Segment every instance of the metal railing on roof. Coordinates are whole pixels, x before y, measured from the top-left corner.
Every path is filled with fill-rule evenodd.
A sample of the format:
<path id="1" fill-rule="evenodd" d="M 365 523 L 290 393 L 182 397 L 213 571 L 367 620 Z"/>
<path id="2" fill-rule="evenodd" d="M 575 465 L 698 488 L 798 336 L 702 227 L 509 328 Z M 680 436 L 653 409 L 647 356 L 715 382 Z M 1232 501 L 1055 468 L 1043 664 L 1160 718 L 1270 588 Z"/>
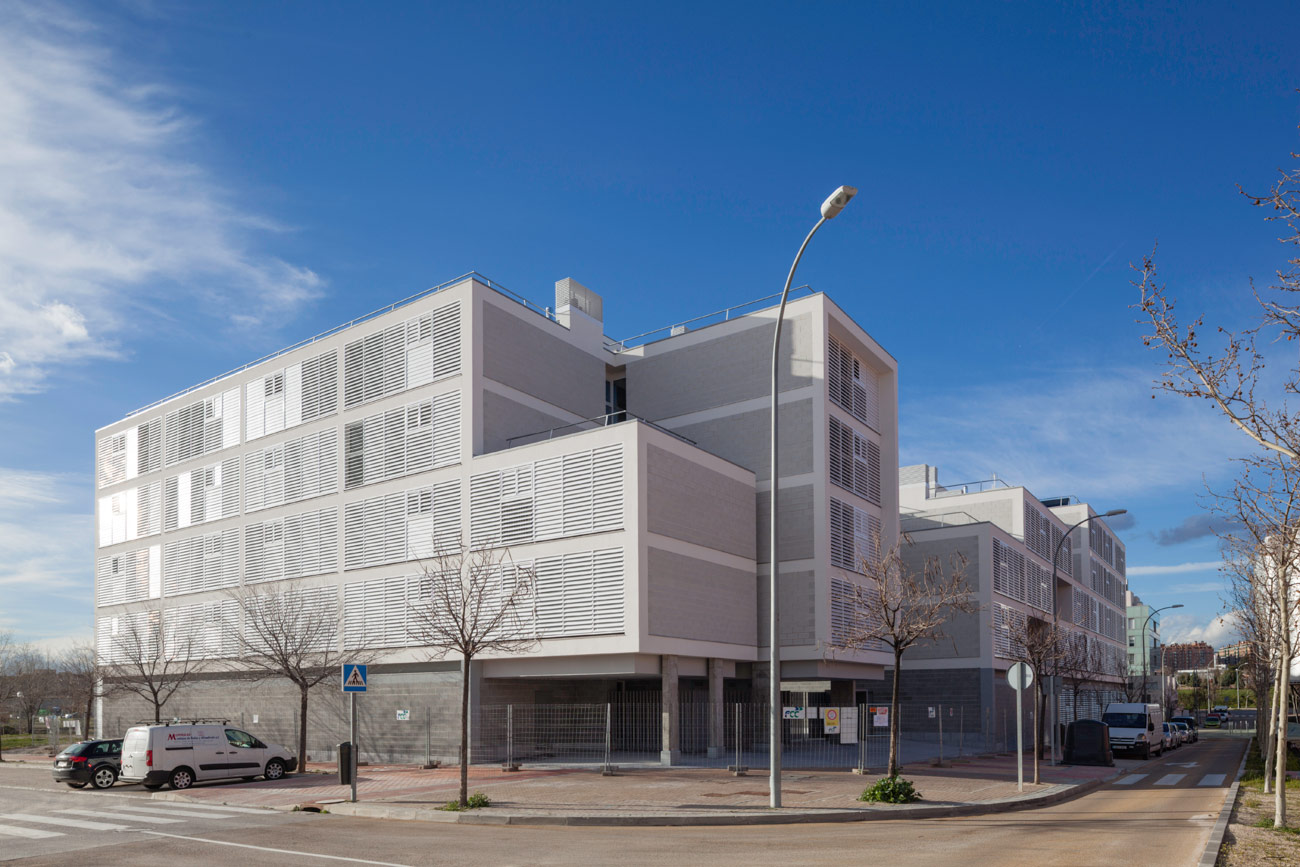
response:
<path id="1" fill-rule="evenodd" d="M 935 490 L 933 494 L 934 498 L 958 496 L 970 493 L 977 493 L 1000 489 L 1011 489 L 1015 486 L 1002 479 L 994 477 L 990 479 L 944 486 Z"/>
<path id="2" fill-rule="evenodd" d="M 634 415 L 625 411 L 621 411 L 591 418 L 535 432 L 507 438 L 507 448 L 513 448 L 518 440 L 529 440 L 525 445 L 552 439 L 561 431 L 577 433 L 632 421 L 647 425 L 672 436 L 691 445 L 698 445 L 695 441 L 683 436 L 676 432 Z M 559 436 L 569 435 L 560 432 Z M 579 430 L 569 430 L 576 427 Z"/>
<path id="3" fill-rule="evenodd" d="M 904 532 L 948 526 L 959 526 L 985 522 L 964 511 L 952 511 L 954 512 L 930 513 L 925 512 L 901 515 L 900 520 L 901 528 Z"/>
<path id="4" fill-rule="evenodd" d="M 767 296 L 697 317 L 620 340 L 606 339 L 604 345 L 606 350 L 617 353 L 703 327 L 728 321 L 733 318 L 750 313 L 763 308 L 755 307 L 780 298 L 781 293 L 775 293 Z M 817 294 L 809 285 L 805 284 L 791 290 L 789 298 L 794 299 L 797 293 L 804 294 Z"/>
<path id="5" fill-rule="evenodd" d="M 384 307 L 370 312 L 279 350 L 175 393 L 128 413 L 124 418 L 129 418 L 147 411 L 173 400 L 235 375 L 260 364 L 331 336 L 351 327 L 390 312 L 415 301 L 472 279 L 505 296 L 549 320 L 556 321 L 556 315 L 548 308 L 539 307 L 518 294 L 476 271 L 470 271 L 460 276 L 409 296 Z"/>

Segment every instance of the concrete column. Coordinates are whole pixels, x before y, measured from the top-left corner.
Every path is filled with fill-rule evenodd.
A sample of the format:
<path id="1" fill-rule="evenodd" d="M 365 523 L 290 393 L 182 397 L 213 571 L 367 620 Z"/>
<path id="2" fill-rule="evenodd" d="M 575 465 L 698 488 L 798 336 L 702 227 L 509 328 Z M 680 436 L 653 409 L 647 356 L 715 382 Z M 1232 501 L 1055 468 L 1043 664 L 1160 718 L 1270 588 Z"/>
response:
<path id="1" fill-rule="evenodd" d="M 710 658 L 708 664 L 709 725 L 707 754 L 711 759 L 722 755 L 724 740 L 723 723 L 724 717 L 722 660 Z"/>
<path id="2" fill-rule="evenodd" d="M 661 764 L 666 767 L 680 763 L 680 708 L 678 674 L 678 661 L 676 655 L 662 655 L 661 660 L 661 670 L 662 690 L 661 709 L 662 731 Z"/>

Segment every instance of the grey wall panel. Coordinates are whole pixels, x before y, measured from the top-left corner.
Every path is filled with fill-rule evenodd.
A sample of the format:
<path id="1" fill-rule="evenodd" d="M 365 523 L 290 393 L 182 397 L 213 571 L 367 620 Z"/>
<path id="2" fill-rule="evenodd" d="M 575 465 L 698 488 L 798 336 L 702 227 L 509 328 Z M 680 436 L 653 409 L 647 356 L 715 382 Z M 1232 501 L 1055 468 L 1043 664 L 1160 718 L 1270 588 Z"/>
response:
<path id="1" fill-rule="evenodd" d="M 743 557 L 752 558 L 755 552 L 754 491 L 752 486 L 707 469 L 696 463 L 654 446 L 648 446 L 648 528 L 651 532 Z"/>
<path id="2" fill-rule="evenodd" d="M 780 518 L 779 555 L 782 561 L 808 559 L 814 557 L 814 488 L 810 485 L 780 489 Z M 770 511 L 770 492 L 759 492 L 756 497 L 757 562 L 768 563 Z"/>
<path id="3" fill-rule="evenodd" d="M 770 394 L 771 349 L 773 333 L 770 327 L 759 326 L 704 342 L 630 361 L 627 366 L 628 410 L 642 418 L 657 420 L 721 406 Z M 811 385 L 822 370 L 826 348 L 812 345 L 812 314 L 805 313 L 787 321 L 783 327 L 779 388 L 786 391 Z"/>
<path id="4" fill-rule="evenodd" d="M 536 410 L 491 391 L 485 389 L 482 393 L 483 454 L 509 448 L 509 438 L 531 434 L 568 424 L 566 420 Z M 520 444 L 533 441 L 526 438 L 515 443 Z"/>
<path id="5" fill-rule="evenodd" d="M 814 644 L 816 640 L 815 625 L 815 576 L 812 571 L 791 572 L 781 571 L 779 578 L 779 631 L 781 646 L 804 646 Z M 760 575 L 757 579 L 757 614 L 758 646 L 763 647 L 769 646 L 769 576 Z"/>
<path id="6" fill-rule="evenodd" d="M 673 426 L 675 431 L 695 442 L 702 448 L 754 472 L 758 480 L 770 478 L 770 410 L 762 409 L 727 416 L 691 425 Z M 780 467 L 783 477 L 813 472 L 813 443 L 812 400 L 802 400 L 780 406 L 779 413 L 781 453 Z"/>
<path id="7" fill-rule="evenodd" d="M 649 632 L 654 635 L 752 645 L 756 643 L 757 603 L 753 573 L 729 568 L 652 547 L 649 551 Z"/>
<path id="8" fill-rule="evenodd" d="M 604 414 L 605 367 L 599 359 L 576 348 L 523 319 L 486 302 L 481 307 L 483 319 L 483 375 L 586 418 Z"/>

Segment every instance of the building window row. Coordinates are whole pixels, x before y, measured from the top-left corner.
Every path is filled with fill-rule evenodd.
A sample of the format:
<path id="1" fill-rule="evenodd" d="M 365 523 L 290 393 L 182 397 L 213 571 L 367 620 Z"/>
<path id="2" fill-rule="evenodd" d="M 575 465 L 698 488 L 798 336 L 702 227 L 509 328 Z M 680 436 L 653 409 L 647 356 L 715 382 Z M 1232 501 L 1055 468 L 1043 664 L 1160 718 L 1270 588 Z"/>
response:
<path id="1" fill-rule="evenodd" d="M 830 478 L 833 483 L 876 505 L 881 505 L 881 452 L 878 444 L 831 416 L 829 427 L 829 456 Z"/>
<path id="2" fill-rule="evenodd" d="M 1011 659 L 1021 659 L 1025 655 L 1022 640 L 1026 633 L 1028 621 L 1027 615 L 1017 609 L 994 602 L 992 606 L 993 634 L 993 651 L 995 656 Z"/>
<path id="3" fill-rule="evenodd" d="M 224 530 L 194 536 L 163 544 L 162 575 L 163 592 L 168 596 L 236 587 L 240 582 L 240 533 L 236 527 Z"/>
<path id="4" fill-rule="evenodd" d="M 831 497 L 829 510 L 831 561 L 832 565 L 851 571 L 862 573 L 866 564 L 879 562 L 881 554 L 881 543 L 882 523 L 878 517 L 847 503 Z"/>
<path id="5" fill-rule="evenodd" d="M 161 591 L 161 555 L 160 546 L 155 545 L 139 550 L 98 558 L 96 562 L 96 605 L 103 606 L 120 604 L 160 597 Z"/>
<path id="6" fill-rule="evenodd" d="M 1090 582 L 1092 591 L 1116 606 L 1124 608 L 1126 584 L 1123 578 L 1113 573 L 1097 560 L 1090 558 Z"/>
<path id="7" fill-rule="evenodd" d="M 1014 547 L 993 539 L 993 589 L 1004 596 L 1027 604 L 1039 610 L 1048 612 L 1052 611 L 1051 572 L 1035 563 Z"/>
<path id="8" fill-rule="evenodd" d="M 181 473 L 163 480 L 163 531 L 170 531 L 239 515 L 240 481 L 240 461 L 237 457 Z"/>
<path id="9" fill-rule="evenodd" d="M 240 388 L 235 388 L 166 413 L 164 419 L 164 460 L 166 467 L 240 444 L 241 423 L 240 402 Z"/>
<path id="10" fill-rule="evenodd" d="M 129 489 L 99 499 L 98 522 L 99 547 L 130 541 L 161 533 L 162 519 L 162 483 L 156 482 Z"/>
<path id="11" fill-rule="evenodd" d="M 870 602 L 876 591 L 851 580 L 838 576 L 830 576 L 830 620 L 832 644 L 842 647 L 854 641 L 856 650 L 887 650 L 883 640 L 875 639 L 859 645 L 861 637 L 868 632 L 877 619 L 870 610 Z"/>
<path id="12" fill-rule="evenodd" d="M 245 512 L 253 512 L 335 493 L 337 489 L 337 431 L 329 428 L 264 448 L 245 455 Z"/>
<path id="13" fill-rule="evenodd" d="M 433 485 L 350 503 L 345 508 L 344 569 L 354 569 L 432 557 L 435 553 L 458 551 L 460 543 L 460 479 L 454 479 Z"/>
<path id="14" fill-rule="evenodd" d="M 250 524 L 244 528 L 245 584 L 303 577 L 334 572 L 338 569 L 338 547 L 337 508 L 331 508 L 285 516 L 275 520 Z"/>
<path id="15" fill-rule="evenodd" d="M 345 490 L 434 468 L 453 465 L 460 462 L 460 392 L 454 391 L 345 424 L 344 432 L 345 454 Z"/>
<path id="16" fill-rule="evenodd" d="M 875 431 L 880 432 L 878 376 L 872 368 L 831 336 L 828 340 L 826 369 L 830 400 L 842 409 Z"/>
<path id="17" fill-rule="evenodd" d="M 1072 538 L 1062 541 L 1064 533 L 1045 513 L 1034 506 L 1026 499 L 1023 505 L 1023 525 L 1025 546 L 1049 564 L 1059 545 L 1060 554 L 1057 564 L 1057 570 L 1064 575 L 1073 576 Z"/>
<path id="18" fill-rule="evenodd" d="M 470 544 L 474 547 L 491 547 L 516 544 L 622 529 L 624 511 L 623 448 L 620 443 L 473 475 L 470 488 Z"/>
<path id="19" fill-rule="evenodd" d="M 402 391 L 458 374 L 460 370 L 460 302 L 455 302 L 425 314 L 374 332 L 347 344 L 344 349 L 344 404 L 346 408 L 356 407 Z"/>
<path id="20" fill-rule="evenodd" d="M 246 442 L 331 415 L 337 411 L 337 350 L 331 350 L 251 381 L 245 385 Z"/>

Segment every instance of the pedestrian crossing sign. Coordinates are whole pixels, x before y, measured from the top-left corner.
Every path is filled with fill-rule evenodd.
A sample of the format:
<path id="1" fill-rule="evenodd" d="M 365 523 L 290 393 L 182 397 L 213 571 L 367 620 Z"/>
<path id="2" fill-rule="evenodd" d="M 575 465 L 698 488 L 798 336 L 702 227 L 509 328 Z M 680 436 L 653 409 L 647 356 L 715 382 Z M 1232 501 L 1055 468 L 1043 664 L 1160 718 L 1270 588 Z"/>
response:
<path id="1" fill-rule="evenodd" d="M 367 692 L 367 666 L 358 664 L 342 664 L 342 691 L 346 693 Z"/>

